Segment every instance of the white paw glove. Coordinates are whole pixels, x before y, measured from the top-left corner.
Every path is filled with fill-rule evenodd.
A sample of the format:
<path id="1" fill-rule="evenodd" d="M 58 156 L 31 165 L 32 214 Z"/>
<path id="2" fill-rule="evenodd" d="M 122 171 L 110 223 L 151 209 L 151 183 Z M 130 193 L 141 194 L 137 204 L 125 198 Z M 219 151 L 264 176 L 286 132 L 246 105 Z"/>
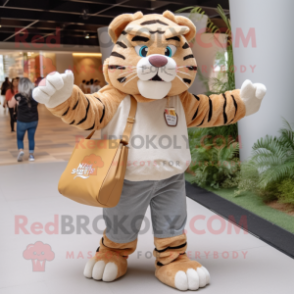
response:
<path id="1" fill-rule="evenodd" d="M 246 116 L 248 116 L 255 113 L 259 110 L 262 100 L 265 95 L 267 90 L 264 84 L 258 83 L 253 84 L 250 80 L 245 80 L 242 85 L 240 93 L 241 98 L 245 104 L 246 110 Z"/>
<path id="2" fill-rule="evenodd" d="M 68 99 L 71 95 L 73 90 L 74 80 L 74 76 L 71 70 L 67 70 L 64 74 L 60 74 L 57 72 L 53 72 L 47 75 L 47 77 L 41 81 L 37 87 L 33 91 L 32 95 L 35 100 L 40 103 L 45 105 L 49 108 L 53 108 L 61 104 Z"/>

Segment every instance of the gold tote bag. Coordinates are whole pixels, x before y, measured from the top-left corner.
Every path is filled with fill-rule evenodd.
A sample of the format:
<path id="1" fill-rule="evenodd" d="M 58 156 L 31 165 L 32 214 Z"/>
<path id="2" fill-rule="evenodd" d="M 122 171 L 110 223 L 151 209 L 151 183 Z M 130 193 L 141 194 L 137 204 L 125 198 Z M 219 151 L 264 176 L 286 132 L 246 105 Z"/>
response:
<path id="1" fill-rule="evenodd" d="M 95 130 L 86 138 L 81 141 L 76 145 L 65 170 L 59 180 L 58 189 L 61 194 L 66 197 L 77 202 L 87 205 L 101 207 L 115 207 L 119 202 L 124 180 L 127 163 L 128 153 L 128 144 L 133 125 L 135 121 L 135 117 L 137 106 L 137 101 L 131 96 L 131 106 L 125 129 L 123 134 L 122 139 L 110 140 L 91 140 Z"/>

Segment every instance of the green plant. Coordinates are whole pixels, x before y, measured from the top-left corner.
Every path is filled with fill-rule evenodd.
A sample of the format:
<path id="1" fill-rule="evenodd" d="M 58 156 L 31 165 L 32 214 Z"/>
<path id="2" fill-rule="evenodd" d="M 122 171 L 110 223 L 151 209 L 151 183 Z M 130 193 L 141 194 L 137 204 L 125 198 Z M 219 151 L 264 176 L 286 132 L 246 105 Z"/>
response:
<path id="1" fill-rule="evenodd" d="M 253 147 L 253 155 L 252 160 L 258 167 L 260 171 L 259 187 L 264 188 L 273 183 L 280 182 L 284 179 L 289 178 L 294 178 L 294 132 L 292 128 L 288 122 L 284 120 L 286 127 L 280 130 L 280 137 L 278 138 L 270 136 L 266 136 L 265 138 L 262 138 L 255 143 Z"/>
<path id="2" fill-rule="evenodd" d="M 241 164 L 240 175 L 240 179 L 238 185 L 238 190 L 235 191 L 234 196 L 238 196 L 243 194 L 243 193 L 248 191 L 251 192 L 256 192 L 258 188 L 259 174 L 257 166 L 251 161 L 249 161 Z"/>
<path id="3" fill-rule="evenodd" d="M 225 137 L 218 132 L 216 136 L 207 135 L 207 129 L 193 129 L 189 131 L 189 141 L 192 160 L 190 168 L 194 175 L 193 182 L 203 187 L 208 186 L 217 189 L 224 184 L 227 186 L 230 178 L 232 183 L 236 176 L 239 169 L 239 160 L 237 156 L 239 149 L 239 144 L 229 137 Z M 213 130 L 212 133 L 217 131 Z"/>
<path id="4" fill-rule="evenodd" d="M 221 187 L 221 188 L 226 189 L 233 188 L 237 187 L 239 183 L 241 178 L 240 171 L 238 170 L 234 173 L 233 177 L 232 175 L 228 175 L 226 179 L 222 182 Z"/>
<path id="5" fill-rule="evenodd" d="M 279 202 L 289 204 L 294 205 L 294 183 L 293 178 L 289 178 L 284 180 L 283 180 L 278 187 L 278 191 L 279 193 L 278 198 Z"/>
<path id="6" fill-rule="evenodd" d="M 294 204 L 294 186 L 293 182 L 294 178 L 294 131 L 289 123 L 285 119 L 284 121 L 285 127 L 280 130 L 280 137 L 266 136 L 255 143 L 253 147 L 253 155 L 249 162 L 241 164 L 240 181 L 234 196 L 238 196 L 247 191 L 253 192 L 263 197 L 264 201 L 270 201 L 278 199 L 281 202 Z M 292 186 L 290 183 L 292 180 Z"/>

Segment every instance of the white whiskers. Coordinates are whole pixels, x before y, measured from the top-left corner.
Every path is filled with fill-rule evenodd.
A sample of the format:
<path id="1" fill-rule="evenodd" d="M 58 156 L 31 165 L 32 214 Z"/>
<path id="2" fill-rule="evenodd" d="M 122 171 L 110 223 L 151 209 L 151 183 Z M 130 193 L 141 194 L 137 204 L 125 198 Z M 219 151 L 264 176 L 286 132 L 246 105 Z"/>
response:
<path id="1" fill-rule="evenodd" d="M 123 86 L 124 86 L 129 82 L 135 78 L 138 77 L 137 74 L 131 78 L 124 83 Z"/>
<path id="2" fill-rule="evenodd" d="M 189 86 L 185 83 L 184 82 L 180 76 L 176 75 L 177 78 L 180 79 L 180 80 L 188 89 Z"/>
<path id="3" fill-rule="evenodd" d="M 126 75 L 125 74 L 127 73 L 122 73 L 118 75 L 120 76 L 125 75 L 125 77 L 131 76 L 132 74 L 136 74 L 136 71 L 132 71 L 134 72 L 131 72 Z"/>
<path id="4" fill-rule="evenodd" d="M 189 76 L 190 76 L 190 74 L 182 71 L 176 71 L 179 73 L 185 74 Z"/>

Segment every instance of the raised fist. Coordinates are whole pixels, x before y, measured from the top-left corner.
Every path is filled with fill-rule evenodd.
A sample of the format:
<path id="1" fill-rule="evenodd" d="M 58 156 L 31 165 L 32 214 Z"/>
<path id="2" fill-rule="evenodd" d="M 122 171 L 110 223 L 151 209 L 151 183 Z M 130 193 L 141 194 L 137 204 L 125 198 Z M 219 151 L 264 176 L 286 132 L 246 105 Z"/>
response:
<path id="1" fill-rule="evenodd" d="M 53 108 L 61 104 L 68 99 L 71 95 L 73 90 L 74 78 L 72 71 L 68 70 L 65 73 L 61 74 L 57 72 L 53 72 L 47 75 L 47 77 L 41 81 L 37 87 L 33 91 L 32 95 L 35 100 L 40 103 L 45 105 L 49 108 Z"/>

